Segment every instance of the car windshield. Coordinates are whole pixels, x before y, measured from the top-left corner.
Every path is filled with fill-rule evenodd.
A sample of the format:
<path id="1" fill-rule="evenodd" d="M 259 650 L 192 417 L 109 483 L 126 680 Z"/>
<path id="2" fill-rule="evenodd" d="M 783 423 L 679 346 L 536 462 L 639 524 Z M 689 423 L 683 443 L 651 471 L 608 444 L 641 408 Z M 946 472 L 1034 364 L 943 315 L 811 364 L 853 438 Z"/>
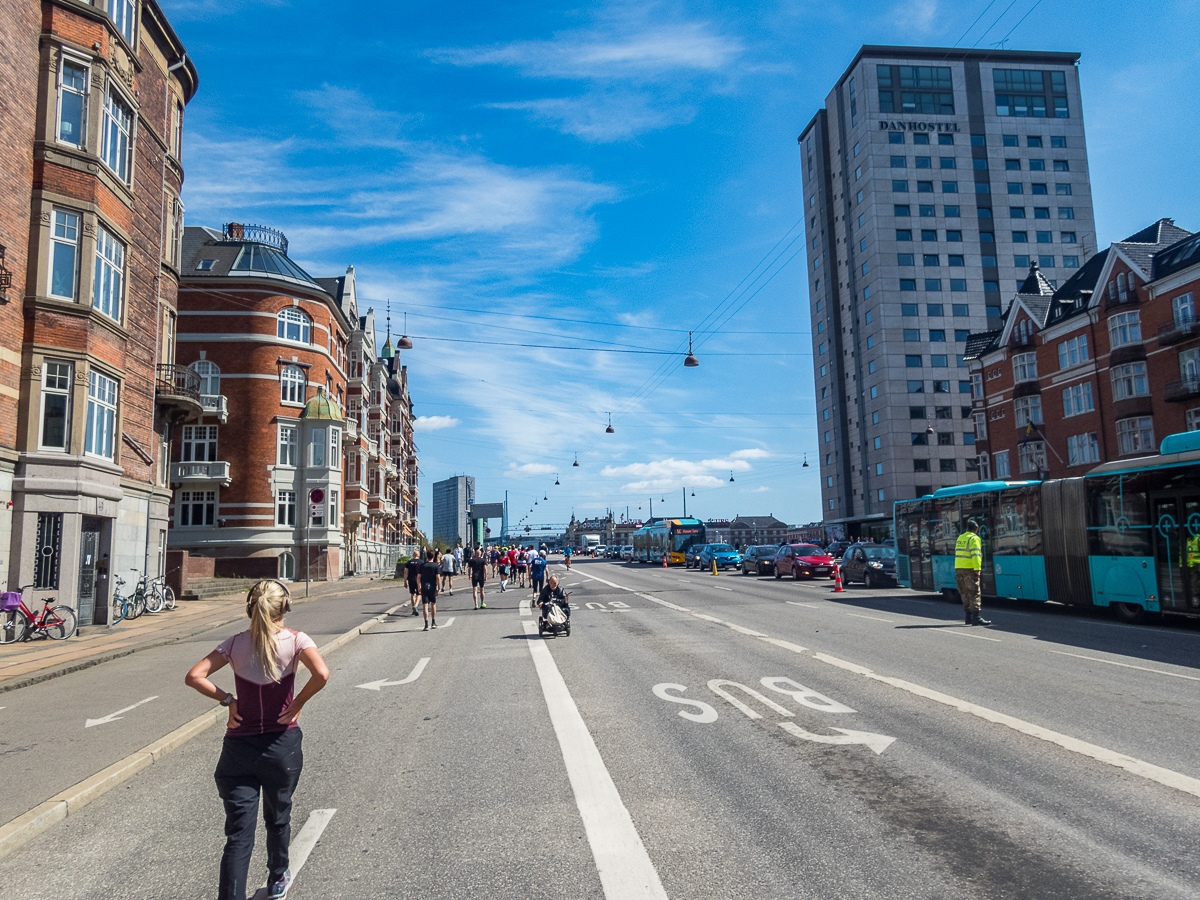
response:
<path id="1" fill-rule="evenodd" d="M 868 546 L 862 548 L 868 558 L 877 560 L 888 559 L 896 559 L 896 552 L 894 548 L 878 546 Z"/>
<path id="2" fill-rule="evenodd" d="M 796 554 L 800 556 L 822 556 L 826 555 L 825 551 L 820 548 L 813 545 L 800 545 L 795 548 Z"/>
<path id="3" fill-rule="evenodd" d="M 712 552 L 717 553 L 729 553 L 734 552 L 732 546 L 725 544 L 717 544 L 715 545 L 710 545 L 708 549 Z"/>
<path id="4" fill-rule="evenodd" d="M 759 555 L 774 555 L 778 547 L 762 545 L 756 548 Z"/>

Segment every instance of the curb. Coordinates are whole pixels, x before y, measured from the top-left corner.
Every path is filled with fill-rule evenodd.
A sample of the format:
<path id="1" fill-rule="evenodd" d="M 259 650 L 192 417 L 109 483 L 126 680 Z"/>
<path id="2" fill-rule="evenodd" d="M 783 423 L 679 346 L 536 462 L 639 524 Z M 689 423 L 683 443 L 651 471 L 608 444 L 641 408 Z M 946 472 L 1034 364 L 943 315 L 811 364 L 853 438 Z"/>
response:
<path id="1" fill-rule="evenodd" d="M 174 637 L 80 660 L 55 669 L 50 669 L 14 679 L 6 682 L 0 681 L 0 694 L 36 684 L 130 655 L 141 651 L 164 646 L 186 640 L 202 632 L 242 618 L 243 614 L 239 611 L 224 619 L 207 623 L 200 627 Z M 379 587 L 373 586 L 345 590 L 316 597 L 294 599 L 295 605 L 380 589 Z M 235 597 L 240 595 L 230 594 L 222 597 Z"/>
<path id="2" fill-rule="evenodd" d="M 152 764 L 220 721 L 225 712 L 223 707 L 217 707 L 196 717 L 170 733 L 100 771 L 81 782 L 60 792 L 27 812 L 0 826 L 0 858 L 7 856 L 30 840 Z M 323 656 L 343 646 L 373 626 L 381 623 L 406 604 L 399 604 L 364 622 L 317 649 Z"/>

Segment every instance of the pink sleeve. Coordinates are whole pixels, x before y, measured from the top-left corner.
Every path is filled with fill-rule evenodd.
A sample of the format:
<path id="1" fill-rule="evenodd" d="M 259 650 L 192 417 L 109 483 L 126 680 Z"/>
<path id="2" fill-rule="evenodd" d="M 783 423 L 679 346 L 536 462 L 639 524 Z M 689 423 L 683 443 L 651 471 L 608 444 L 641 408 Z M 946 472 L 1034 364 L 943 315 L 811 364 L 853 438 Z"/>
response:
<path id="1" fill-rule="evenodd" d="M 231 660 L 232 646 L 237 635 L 235 635 L 228 638 L 216 647 L 216 651 L 226 658 L 226 660 Z"/>
<path id="2" fill-rule="evenodd" d="M 298 656 L 304 649 L 313 648 L 317 646 L 313 640 L 305 633 L 301 632 L 296 632 L 296 638 L 295 651 Z"/>

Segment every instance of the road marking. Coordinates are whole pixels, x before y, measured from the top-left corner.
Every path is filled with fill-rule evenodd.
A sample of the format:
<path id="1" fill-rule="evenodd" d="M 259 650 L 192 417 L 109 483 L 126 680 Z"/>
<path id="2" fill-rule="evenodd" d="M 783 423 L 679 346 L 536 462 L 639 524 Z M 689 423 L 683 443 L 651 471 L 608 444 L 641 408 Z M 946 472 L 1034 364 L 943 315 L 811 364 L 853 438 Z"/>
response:
<path id="1" fill-rule="evenodd" d="M 716 710 L 710 705 L 700 701 L 674 696 L 667 691 L 685 691 L 687 686 L 671 683 L 662 683 L 652 687 L 652 692 L 658 697 L 667 701 L 700 709 L 700 713 L 681 711 L 677 712 L 679 716 L 698 723 L 710 723 L 716 721 L 718 717 Z"/>
<path id="2" fill-rule="evenodd" d="M 295 880 L 325 829 L 336 812 L 336 809 L 318 809 L 311 812 L 302 829 L 289 845 L 289 867 Z M 253 900 L 266 900 L 268 887 L 262 886 L 254 895 Z"/>
<path id="3" fill-rule="evenodd" d="M 769 699 L 753 689 L 734 681 L 721 679 L 712 679 L 707 684 L 709 689 L 723 698 L 749 718 L 754 720 L 763 718 L 760 714 L 722 688 L 726 686 L 739 688 L 743 692 L 759 701 L 781 715 L 789 717 L 795 716 L 791 711 Z"/>
<path id="4" fill-rule="evenodd" d="M 934 629 L 936 633 L 949 634 L 994 642 L 1003 642 L 999 639 L 967 632 L 962 630 L 957 627 L 946 629 L 939 628 Z"/>
<path id="5" fill-rule="evenodd" d="M 857 618 L 866 619 L 888 623 L 893 623 L 894 620 L 871 616 L 851 613 L 847 613 L 848 616 Z"/>
<path id="6" fill-rule="evenodd" d="M 420 659 L 408 676 L 403 679 L 396 681 L 390 681 L 383 679 L 372 682 L 357 685 L 355 686 L 360 688 L 379 692 L 382 687 L 403 685 L 411 683 L 417 680 L 424 670 L 431 658 L 426 657 Z"/>
<path id="7" fill-rule="evenodd" d="M 447 628 L 451 626 L 455 621 L 455 617 L 451 617 L 444 622 L 439 628 Z"/>
<path id="8" fill-rule="evenodd" d="M 1049 650 L 1049 652 L 1060 655 L 1064 655 L 1086 660 L 1094 661 L 1122 667 L 1144 671 L 1167 676 L 1196 681 L 1200 681 L 1200 678 L 1177 673 L 1124 663 L 1114 661 L 1090 656 L 1060 651 Z"/>
<path id="9" fill-rule="evenodd" d="M 576 583 L 571 583 L 564 586 L 566 587 L 573 587 L 578 586 L 583 583 L 579 582 L 574 582 Z"/>
<path id="10" fill-rule="evenodd" d="M 822 712 L 838 714 L 850 714 L 855 713 L 854 709 L 814 690 L 785 677 L 765 677 L 759 680 L 762 686 L 791 697 L 800 705 Z"/>
<path id="11" fill-rule="evenodd" d="M 795 601 L 784 601 L 789 604 L 811 609 L 819 609 L 820 606 L 813 604 L 803 603 Z"/>
<path id="12" fill-rule="evenodd" d="M 155 695 L 144 699 L 124 708 L 97 719 L 87 719 L 85 725 L 85 729 L 104 724 L 123 718 L 123 714 L 151 701 L 159 698 Z"/>
<path id="13" fill-rule="evenodd" d="M 534 613 L 532 607 L 523 601 L 518 603 L 519 616 L 530 616 Z"/>
<path id="14" fill-rule="evenodd" d="M 714 585 L 709 585 L 714 589 L 730 592 L 733 592 L 733 589 Z"/>
<path id="15" fill-rule="evenodd" d="M 527 643 L 533 659 L 577 804 L 607 900 L 667 900 L 667 896 L 643 843 L 580 713 L 545 642 L 531 640 Z M 525 633 L 532 638 L 536 629 L 533 622 L 524 622 Z"/>
<path id="16" fill-rule="evenodd" d="M 779 723 L 780 727 L 797 737 L 810 742 L 835 745 L 858 744 L 865 744 L 878 755 L 883 753 L 896 738 L 878 734 L 834 728 L 840 735 L 819 735 L 805 730 L 794 722 Z"/>

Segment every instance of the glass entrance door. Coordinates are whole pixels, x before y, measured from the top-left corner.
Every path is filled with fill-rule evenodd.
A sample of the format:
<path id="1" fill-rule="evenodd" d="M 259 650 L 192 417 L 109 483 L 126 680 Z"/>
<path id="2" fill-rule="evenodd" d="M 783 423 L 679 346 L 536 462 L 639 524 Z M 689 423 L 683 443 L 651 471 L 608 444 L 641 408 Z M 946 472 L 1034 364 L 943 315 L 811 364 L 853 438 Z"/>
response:
<path id="1" fill-rule="evenodd" d="M 80 562 L 78 586 L 78 621 L 80 625 L 94 624 L 96 615 L 97 571 L 101 533 L 101 520 L 91 517 L 84 517 L 82 525 L 80 545 Z"/>
<path id="2" fill-rule="evenodd" d="M 1181 610 L 1187 608 L 1185 569 L 1188 531 L 1182 513 L 1182 506 L 1177 495 L 1152 497 L 1152 527 L 1154 554 L 1159 600 L 1162 610 Z"/>

